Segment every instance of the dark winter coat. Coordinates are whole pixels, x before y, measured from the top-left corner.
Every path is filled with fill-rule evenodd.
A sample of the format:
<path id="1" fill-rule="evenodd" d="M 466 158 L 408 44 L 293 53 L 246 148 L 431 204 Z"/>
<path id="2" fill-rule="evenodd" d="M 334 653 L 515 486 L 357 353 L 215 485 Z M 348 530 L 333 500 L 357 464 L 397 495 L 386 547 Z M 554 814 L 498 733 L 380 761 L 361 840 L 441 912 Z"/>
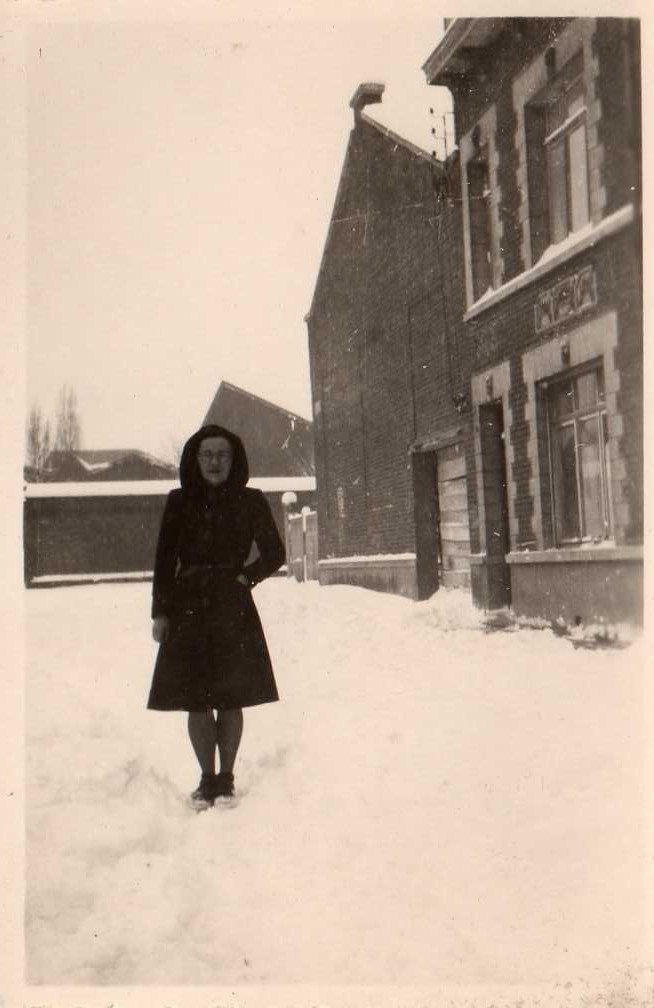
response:
<path id="1" fill-rule="evenodd" d="M 168 637 L 159 647 L 148 703 L 149 709 L 176 710 L 230 709 L 275 701 L 278 695 L 266 642 L 250 588 L 274 572 L 284 563 L 285 551 L 266 498 L 260 491 L 245 487 L 249 476 L 245 450 L 239 438 L 221 427 L 212 425 L 202 428 L 185 444 L 180 465 L 181 488 L 168 495 L 158 541 L 154 570 L 152 616 L 167 615 L 170 627 Z M 210 488 L 201 475 L 197 461 L 198 446 L 205 437 L 225 437 L 232 445 L 233 459 L 228 481 L 216 488 Z M 249 588 L 236 580 L 240 573 L 248 577 Z"/>

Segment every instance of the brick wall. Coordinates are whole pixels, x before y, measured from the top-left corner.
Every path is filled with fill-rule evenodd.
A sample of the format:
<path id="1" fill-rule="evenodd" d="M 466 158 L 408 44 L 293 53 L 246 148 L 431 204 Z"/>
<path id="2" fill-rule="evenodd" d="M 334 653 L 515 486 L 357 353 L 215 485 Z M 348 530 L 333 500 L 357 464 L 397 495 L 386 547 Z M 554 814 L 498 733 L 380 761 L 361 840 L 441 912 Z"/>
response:
<path id="1" fill-rule="evenodd" d="M 641 111 L 640 82 L 640 23 L 634 19 L 598 18 L 593 48 L 599 71 L 595 91 L 602 113 L 598 128 L 598 142 L 602 145 L 603 157 L 601 166 L 602 182 L 606 195 L 606 213 L 611 213 L 630 199 L 640 199 L 640 117 Z"/>
<path id="2" fill-rule="evenodd" d="M 107 573 L 147 572 L 152 570 L 158 532 L 165 502 L 165 496 L 43 498 L 34 498 L 24 501 L 24 547 L 26 583 L 36 576 Z"/>
<path id="3" fill-rule="evenodd" d="M 462 344 L 463 272 L 459 267 L 462 244 L 458 198 L 458 163 L 453 165 L 449 183 L 441 165 L 411 151 L 362 119 L 352 131 L 312 311 L 308 317 L 316 455 L 320 557 L 412 552 L 416 549 L 410 446 L 462 422 L 452 400 L 454 391 L 466 391 L 468 369 Z"/>
<path id="4" fill-rule="evenodd" d="M 491 50 L 482 50 L 477 54 L 469 53 L 469 59 L 474 60 L 472 72 L 452 88 L 456 112 L 456 133 L 458 139 L 471 130 L 489 106 L 494 103 L 502 107 L 512 104 L 512 80 L 541 52 L 554 42 L 562 30 L 571 22 L 572 18 L 510 18 L 501 34 L 494 42 Z M 511 118 L 512 113 L 504 110 L 501 114 Z"/>

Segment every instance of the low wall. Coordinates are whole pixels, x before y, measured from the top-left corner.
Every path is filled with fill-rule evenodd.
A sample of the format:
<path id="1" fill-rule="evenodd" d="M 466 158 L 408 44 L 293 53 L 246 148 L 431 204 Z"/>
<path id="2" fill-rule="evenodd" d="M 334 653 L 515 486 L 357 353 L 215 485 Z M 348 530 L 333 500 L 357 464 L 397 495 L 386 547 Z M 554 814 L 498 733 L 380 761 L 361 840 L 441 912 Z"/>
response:
<path id="1" fill-rule="evenodd" d="M 84 577 L 103 574 L 149 576 L 152 572 L 159 529 L 167 494 L 177 484 L 166 481 L 142 481 L 137 483 L 27 484 L 24 504 L 23 533 L 25 584 L 29 585 L 52 581 L 58 578 L 70 582 L 75 576 Z M 284 529 L 284 511 L 281 501 L 285 486 L 295 491 L 301 506 L 310 506 L 316 497 L 313 489 L 304 489 L 305 481 L 289 479 L 289 484 L 277 480 L 274 486 L 260 485 L 269 502 L 281 535 Z M 271 484 L 272 480 L 253 480 L 248 485 Z"/>
<path id="2" fill-rule="evenodd" d="M 629 547 L 574 549 L 510 554 L 508 558 L 511 572 L 511 606 L 518 616 L 539 617 L 552 621 L 562 619 L 567 624 L 591 624 L 603 621 L 612 623 L 621 622 L 643 624 L 643 548 L 638 546 Z"/>
<path id="3" fill-rule="evenodd" d="M 401 554 L 381 557 L 367 557 L 323 559 L 318 562 L 318 576 L 320 585 L 351 584 L 383 592 L 399 594 L 412 599 L 418 599 L 418 591 L 415 554 Z"/>
<path id="4" fill-rule="evenodd" d="M 26 500 L 24 506 L 24 541 L 25 580 L 28 585 L 36 578 L 78 574 L 151 572 L 161 518 L 166 497 L 156 494 L 151 496 L 46 498 Z"/>

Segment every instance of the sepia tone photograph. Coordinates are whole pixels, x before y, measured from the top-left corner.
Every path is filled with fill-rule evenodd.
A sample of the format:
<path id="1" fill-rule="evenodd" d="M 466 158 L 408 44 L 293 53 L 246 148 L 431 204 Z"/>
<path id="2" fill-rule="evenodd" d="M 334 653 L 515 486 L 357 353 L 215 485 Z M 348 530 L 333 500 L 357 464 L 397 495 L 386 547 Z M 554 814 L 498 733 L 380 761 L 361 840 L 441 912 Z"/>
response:
<path id="1" fill-rule="evenodd" d="M 654 1004 L 654 964 L 650 952 L 645 593 L 641 19 L 634 16 L 450 16 L 425 0 L 364 6 L 195 0 L 189 4 L 55 0 L 7 12 L 0 38 L 22 112 L 24 392 L 20 422 L 21 725 L 5 791 L 21 852 L 10 882 L 19 895 L 0 1005 L 47 1008 L 142 1006 L 217 1008 L 645 1008 Z"/>

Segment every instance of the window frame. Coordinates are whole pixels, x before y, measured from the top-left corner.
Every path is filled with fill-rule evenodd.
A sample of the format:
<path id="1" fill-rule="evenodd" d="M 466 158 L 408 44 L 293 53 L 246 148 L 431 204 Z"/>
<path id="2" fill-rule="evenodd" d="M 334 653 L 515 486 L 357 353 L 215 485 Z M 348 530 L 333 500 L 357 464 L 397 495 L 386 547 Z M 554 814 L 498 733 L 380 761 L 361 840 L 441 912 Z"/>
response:
<path id="1" fill-rule="evenodd" d="M 490 290 L 494 289 L 493 274 L 493 244 L 492 193 L 490 179 L 490 161 L 488 144 L 484 143 L 466 163 L 466 173 L 468 212 L 468 232 L 470 251 L 470 267 L 472 295 L 472 302 L 475 303 Z M 472 192 L 479 180 L 483 182 L 482 192 L 478 194 Z M 486 264 L 483 275 L 479 269 L 479 263 L 485 259 Z M 480 210 L 475 204 L 476 199 L 484 202 Z M 483 229 L 483 244 L 479 241 L 480 229 Z"/>
<path id="2" fill-rule="evenodd" d="M 546 104 L 545 116 L 546 122 L 546 133 L 542 142 L 544 151 L 548 192 L 548 221 L 550 245 L 556 244 L 585 227 L 590 220 L 590 198 L 587 119 L 587 109 L 583 84 L 583 73 L 581 72 L 563 88 L 562 93 L 555 96 Z M 578 227 L 574 228 L 574 199 L 573 190 L 577 173 L 571 145 L 572 138 L 578 134 L 583 129 L 583 167 L 585 204 L 584 209 L 585 220 Z M 554 152 L 562 149 L 564 183 L 562 187 L 565 200 L 565 205 L 561 220 L 554 219 L 552 194 L 553 190 L 550 180 L 553 166 Z M 554 104 L 559 102 L 573 91 L 581 82 L 581 106 L 566 116 L 564 122 L 547 131 L 547 119 L 551 115 Z M 553 240 L 558 226 L 566 231 L 560 239 Z"/>
<path id="3" fill-rule="evenodd" d="M 503 259 L 501 244 L 502 222 L 499 216 L 501 189 L 498 175 L 497 126 L 497 107 L 492 102 L 483 114 L 460 139 L 460 165 L 465 287 L 466 305 L 469 309 L 489 296 L 502 285 Z M 471 199 L 473 193 L 480 198 Z M 486 261 L 481 269 L 482 258 Z"/>
<path id="4" fill-rule="evenodd" d="M 583 50 L 579 49 L 551 78 L 548 83 L 523 105 L 527 138 L 527 187 L 529 206 L 529 226 L 535 262 L 539 259 L 547 248 L 554 247 L 585 228 L 591 221 L 591 188 L 588 131 L 588 111 Z M 575 180 L 578 176 L 574 168 L 577 159 L 571 149 L 571 138 L 576 135 L 583 129 L 583 171 L 584 221 L 574 228 Z M 560 217 L 554 217 L 554 187 L 551 180 L 554 152 L 561 149 L 563 160 L 563 183 L 558 189 L 559 201 L 565 203 Z M 549 120 L 566 101 L 573 104 L 577 99 L 582 103 L 554 126 Z"/>
<path id="5" fill-rule="evenodd" d="M 608 414 L 604 384 L 604 370 L 601 360 L 594 360 L 547 379 L 540 383 L 544 391 L 545 419 L 547 435 L 547 455 L 552 537 L 554 545 L 564 547 L 609 541 L 613 539 L 615 527 L 611 488 L 611 472 L 608 431 Z M 603 529 L 603 535 L 587 533 L 587 514 L 584 498 L 583 473 L 580 458 L 580 450 L 584 444 L 579 435 L 580 424 L 596 419 L 599 469 L 600 498 L 594 502 L 599 505 Z M 577 536 L 567 536 L 563 534 L 562 499 L 563 492 L 560 484 L 559 465 L 557 461 L 554 434 L 565 428 L 573 429 L 574 443 Z M 578 380 L 589 374 L 595 374 L 600 381 L 594 406 L 579 407 L 577 399 L 576 390 Z M 554 414 L 554 396 L 567 384 L 572 388 L 575 398 L 570 416 L 559 420 Z"/>

